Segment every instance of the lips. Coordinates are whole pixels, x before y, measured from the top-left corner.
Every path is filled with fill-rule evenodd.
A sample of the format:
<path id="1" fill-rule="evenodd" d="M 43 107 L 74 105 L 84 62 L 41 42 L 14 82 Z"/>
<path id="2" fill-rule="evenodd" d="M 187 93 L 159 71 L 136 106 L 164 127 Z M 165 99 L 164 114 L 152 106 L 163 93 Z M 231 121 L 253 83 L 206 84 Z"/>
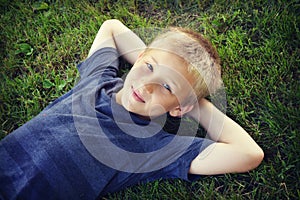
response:
<path id="1" fill-rule="evenodd" d="M 134 99 L 139 102 L 145 103 L 145 101 L 138 91 L 133 89 L 133 87 L 131 87 L 132 89 L 132 94 Z"/>

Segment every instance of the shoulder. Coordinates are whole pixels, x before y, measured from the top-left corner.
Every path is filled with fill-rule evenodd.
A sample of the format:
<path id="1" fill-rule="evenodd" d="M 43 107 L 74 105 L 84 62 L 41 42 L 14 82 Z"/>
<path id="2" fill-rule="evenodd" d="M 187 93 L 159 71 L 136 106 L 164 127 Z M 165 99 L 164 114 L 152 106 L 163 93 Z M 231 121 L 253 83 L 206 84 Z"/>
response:
<path id="1" fill-rule="evenodd" d="M 92 75 L 98 74 L 98 75 L 104 72 L 105 71 L 110 70 L 114 71 L 113 76 L 115 76 L 119 66 L 119 56 L 118 52 L 115 48 L 109 47 L 106 47 L 99 49 L 96 51 L 90 56 L 78 65 L 77 66 L 78 69 L 81 77 L 82 78 Z"/>
<path id="2" fill-rule="evenodd" d="M 83 62 L 88 62 L 92 60 L 98 59 L 99 61 L 99 59 L 106 60 L 107 58 L 114 57 L 119 57 L 119 55 L 117 49 L 113 47 L 105 47 L 98 49 L 86 58 Z"/>

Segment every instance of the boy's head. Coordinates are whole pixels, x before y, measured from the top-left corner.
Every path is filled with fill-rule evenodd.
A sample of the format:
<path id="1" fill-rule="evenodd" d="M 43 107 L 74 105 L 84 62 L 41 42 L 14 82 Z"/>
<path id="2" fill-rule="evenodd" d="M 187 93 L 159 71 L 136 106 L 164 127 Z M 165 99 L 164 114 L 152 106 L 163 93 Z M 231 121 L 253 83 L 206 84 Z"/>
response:
<path id="1" fill-rule="evenodd" d="M 185 65 L 196 80 L 193 85 L 194 91 L 196 95 L 198 100 L 207 96 L 215 92 L 221 85 L 221 74 L 220 59 L 218 54 L 216 50 L 212 45 L 209 40 L 205 39 L 202 35 L 196 32 L 190 30 L 176 27 L 170 29 L 164 33 L 158 36 L 148 47 L 146 51 L 153 49 L 160 49 L 174 54 L 184 59 Z"/>
<path id="2" fill-rule="evenodd" d="M 177 28 L 171 28 L 170 30 L 162 34 L 156 38 L 140 56 L 128 74 L 124 83 L 124 87 L 117 95 L 117 101 L 124 106 L 127 110 L 146 117 L 154 117 L 168 112 L 173 116 L 181 116 L 190 111 L 198 100 L 208 95 L 216 90 L 220 84 L 221 80 L 220 75 L 220 65 L 219 58 L 215 50 L 210 43 L 199 34 L 185 29 Z"/>

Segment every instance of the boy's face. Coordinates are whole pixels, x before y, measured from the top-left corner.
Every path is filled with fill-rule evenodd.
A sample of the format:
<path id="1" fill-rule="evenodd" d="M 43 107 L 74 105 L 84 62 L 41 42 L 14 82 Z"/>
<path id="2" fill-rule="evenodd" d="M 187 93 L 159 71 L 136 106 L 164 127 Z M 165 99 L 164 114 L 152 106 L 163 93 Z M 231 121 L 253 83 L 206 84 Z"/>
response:
<path id="1" fill-rule="evenodd" d="M 160 50 L 150 50 L 140 56 L 128 74 L 124 83 L 122 90 L 117 94 L 116 99 L 117 102 L 122 105 L 129 111 L 145 117 L 155 117 L 166 113 L 167 112 L 174 113 L 173 116 L 177 116 L 175 109 L 181 109 L 180 103 L 191 94 L 192 90 L 191 86 L 195 81 L 192 75 L 188 73 L 187 68 L 182 59 L 174 54 Z M 178 116 L 181 116 L 180 112 Z"/>

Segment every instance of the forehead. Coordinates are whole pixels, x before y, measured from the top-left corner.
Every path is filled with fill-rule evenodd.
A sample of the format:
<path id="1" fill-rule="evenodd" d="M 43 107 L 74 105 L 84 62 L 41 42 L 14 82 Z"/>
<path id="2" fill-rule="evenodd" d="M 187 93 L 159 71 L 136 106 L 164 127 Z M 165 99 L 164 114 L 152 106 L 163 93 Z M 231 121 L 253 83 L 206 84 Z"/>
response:
<path id="1" fill-rule="evenodd" d="M 160 69 L 164 70 L 168 70 L 171 74 L 175 73 L 176 74 L 187 78 L 190 74 L 191 75 L 188 71 L 188 65 L 186 61 L 175 53 L 173 52 L 168 51 L 159 49 L 153 49 L 149 50 L 145 53 L 144 58 L 147 61 L 152 61 L 152 65 L 153 63 L 159 66 L 160 67 L 156 69 L 158 70 Z M 163 74 L 161 75 L 165 75 L 167 74 Z"/>
<path id="2" fill-rule="evenodd" d="M 184 67 L 185 63 L 184 58 L 183 60 L 180 56 L 176 55 L 176 52 L 168 51 L 170 50 L 156 49 L 148 49 L 145 54 L 145 57 L 150 57 L 155 59 L 158 63 L 158 64 L 167 66 L 171 67 L 175 65 L 177 66 L 179 65 L 183 67 Z"/>

